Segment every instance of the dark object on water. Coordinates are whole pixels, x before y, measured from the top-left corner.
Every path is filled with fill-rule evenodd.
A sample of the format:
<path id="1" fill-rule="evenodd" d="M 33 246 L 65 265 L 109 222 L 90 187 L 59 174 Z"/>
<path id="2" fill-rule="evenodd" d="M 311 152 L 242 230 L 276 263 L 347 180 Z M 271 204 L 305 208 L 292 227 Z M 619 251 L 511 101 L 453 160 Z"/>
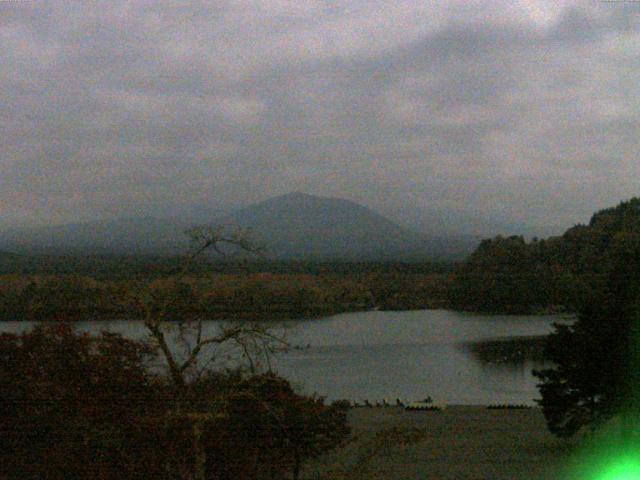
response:
<path id="1" fill-rule="evenodd" d="M 529 405 L 519 404 L 494 404 L 496 405 L 491 405 L 487 406 L 487 409 L 502 410 L 524 409 L 530 409 L 533 407 Z"/>
<path id="2" fill-rule="evenodd" d="M 446 405 L 436 404 L 431 401 L 429 402 L 422 401 L 418 402 L 414 402 L 410 403 L 405 406 L 405 410 L 412 411 L 441 411 L 446 409 Z"/>

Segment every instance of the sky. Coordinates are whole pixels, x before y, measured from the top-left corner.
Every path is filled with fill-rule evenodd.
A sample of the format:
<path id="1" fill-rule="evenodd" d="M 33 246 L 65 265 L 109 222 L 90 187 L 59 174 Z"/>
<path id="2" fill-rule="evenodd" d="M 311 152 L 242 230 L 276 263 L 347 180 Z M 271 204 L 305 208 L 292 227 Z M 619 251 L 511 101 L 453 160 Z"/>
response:
<path id="1" fill-rule="evenodd" d="M 0 3 L 0 227 L 51 224 L 135 215 L 177 215 L 196 205 L 218 211 L 293 191 L 352 199 L 393 217 L 397 212 L 453 212 L 537 225 L 569 225 L 587 221 L 592 212 L 640 194 L 640 1 L 412 0 L 272 0 L 52 2 L 22 0 Z"/>

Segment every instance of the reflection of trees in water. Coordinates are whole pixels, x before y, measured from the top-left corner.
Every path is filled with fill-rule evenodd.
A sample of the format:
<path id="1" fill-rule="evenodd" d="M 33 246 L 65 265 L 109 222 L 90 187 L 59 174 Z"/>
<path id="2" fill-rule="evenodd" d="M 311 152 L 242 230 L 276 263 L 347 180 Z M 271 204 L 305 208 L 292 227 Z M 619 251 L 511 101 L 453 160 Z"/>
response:
<path id="1" fill-rule="evenodd" d="M 504 365 L 513 368 L 521 367 L 524 368 L 525 362 L 530 361 L 542 364 L 544 361 L 544 347 L 548 336 L 524 336 L 522 337 L 511 337 L 502 339 L 493 339 L 461 344 L 461 348 L 465 351 L 471 353 L 471 355 L 482 363 L 494 365 Z"/>

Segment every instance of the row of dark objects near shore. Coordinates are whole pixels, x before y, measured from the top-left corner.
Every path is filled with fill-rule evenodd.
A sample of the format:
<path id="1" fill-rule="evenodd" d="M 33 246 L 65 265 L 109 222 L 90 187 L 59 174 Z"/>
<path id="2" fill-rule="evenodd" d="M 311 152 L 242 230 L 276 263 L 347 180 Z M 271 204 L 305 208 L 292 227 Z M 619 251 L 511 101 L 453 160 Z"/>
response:
<path id="1" fill-rule="evenodd" d="M 396 397 L 395 403 L 389 402 L 385 397 L 381 402 L 377 401 L 373 403 L 366 399 L 361 403 L 354 401 L 348 401 L 352 409 L 353 408 L 362 408 L 360 407 L 372 408 L 397 407 L 406 408 L 406 406 L 411 404 L 406 404 Z M 433 402 L 432 397 L 428 397 L 418 403 L 429 404 Z"/>
<path id="2" fill-rule="evenodd" d="M 365 399 L 363 403 L 354 402 L 349 402 L 351 408 L 376 408 L 399 407 L 411 411 L 438 411 L 446 409 L 446 405 L 442 404 L 434 403 L 432 397 L 428 397 L 423 400 L 415 402 L 407 403 L 402 402 L 398 397 L 394 403 L 391 403 L 385 399 L 379 402 L 372 403 Z M 485 407 L 490 410 L 526 410 L 534 408 L 530 405 L 522 404 L 492 404 Z"/>
<path id="3" fill-rule="evenodd" d="M 395 401 L 395 403 L 391 403 L 385 399 L 380 402 L 372 403 L 365 399 L 363 404 L 356 402 L 350 402 L 351 408 L 358 408 L 362 407 L 369 408 L 374 408 L 398 407 L 410 411 L 425 411 L 442 410 L 446 408 L 446 405 L 436 404 L 431 397 L 428 397 L 423 400 L 415 402 L 405 403 L 398 398 Z"/>
<path id="4" fill-rule="evenodd" d="M 496 405 L 491 405 L 487 406 L 487 409 L 496 410 L 504 410 L 525 409 L 530 409 L 534 408 L 530 405 L 520 404 L 494 404 Z"/>

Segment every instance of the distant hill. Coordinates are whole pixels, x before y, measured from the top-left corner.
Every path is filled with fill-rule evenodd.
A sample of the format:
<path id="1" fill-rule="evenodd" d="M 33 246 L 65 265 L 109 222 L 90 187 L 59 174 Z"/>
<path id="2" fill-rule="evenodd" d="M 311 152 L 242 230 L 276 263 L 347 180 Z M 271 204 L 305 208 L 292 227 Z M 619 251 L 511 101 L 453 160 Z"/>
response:
<path id="1" fill-rule="evenodd" d="M 268 258 L 289 259 L 321 260 L 334 259 L 357 260 L 452 260 L 464 258 L 480 241 L 473 237 L 427 237 L 403 227 L 368 208 L 348 200 L 321 197 L 300 193 L 290 193 L 239 209 L 225 215 L 209 214 L 211 224 L 235 225 L 250 229 L 255 239 L 266 246 Z M 194 223 L 193 216 L 180 219 L 167 219 L 148 217 L 109 220 L 25 229 L 14 229 L 0 233 L 0 249 L 25 253 L 79 253 L 83 254 L 106 253 L 174 253 L 184 250 L 187 244 L 183 231 Z M 198 222 L 203 223 L 204 216 L 200 212 Z"/>
<path id="2" fill-rule="evenodd" d="M 0 250 L 0 264 L 7 262 L 12 262 L 20 258 L 22 256 L 12 252 L 4 251 Z"/>
<path id="3" fill-rule="evenodd" d="M 500 234 L 504 236 L 521 235 L 526 239 L 539 238 L 545 238 L 562 234 L 566 229 L 566 225 L 533 224 L 529 222 L 515 221 L 504 218 L 499 212 L 478 212 L 449 208 L 425 208 L 408 203 L 404 205 L 380 212 L 392 218 L 399 224 L 414 231 L 428 235 L 436 234 L 441 237 L 468 237 L 489 238 Z"/>
<path id="4" fill-rule="evenodd" d="M 267 255 L 276 258 L 319 259 L 400 259 L 455 258 L 470 252 L 477 240 L 471 238 L 447 239 L 426 237 L 401 226 L 366 207 L 345 199 L 320 197 L 296 192 L 269 199 L 237 211 L 219 220 L 224 224 L 229 224 L 251 229 L 255 238 L 267 246 Z"/>
<path id="5" fill-rule="evenodd" d="M 25 260 L 25 256 L 10 252 L 0 250 L 0 272 L 11 271 L 11 272 L 20 271 L 15 267 L 23 265 Z"/>
<path id="6" fill-rule="evenodd" d="M 161 251 L 176 251 L 186 245 L 185 238 L 182 232 L 188 225 L 174 219 L 161 219 L 149 217 L 142 217 L 69 224 L 56 226 L 13 229 L 0 233 L 0 248 L 20 253 L 65 253 L 84 254 L 107 253 L 130 253 L 134 254 Z"/>

